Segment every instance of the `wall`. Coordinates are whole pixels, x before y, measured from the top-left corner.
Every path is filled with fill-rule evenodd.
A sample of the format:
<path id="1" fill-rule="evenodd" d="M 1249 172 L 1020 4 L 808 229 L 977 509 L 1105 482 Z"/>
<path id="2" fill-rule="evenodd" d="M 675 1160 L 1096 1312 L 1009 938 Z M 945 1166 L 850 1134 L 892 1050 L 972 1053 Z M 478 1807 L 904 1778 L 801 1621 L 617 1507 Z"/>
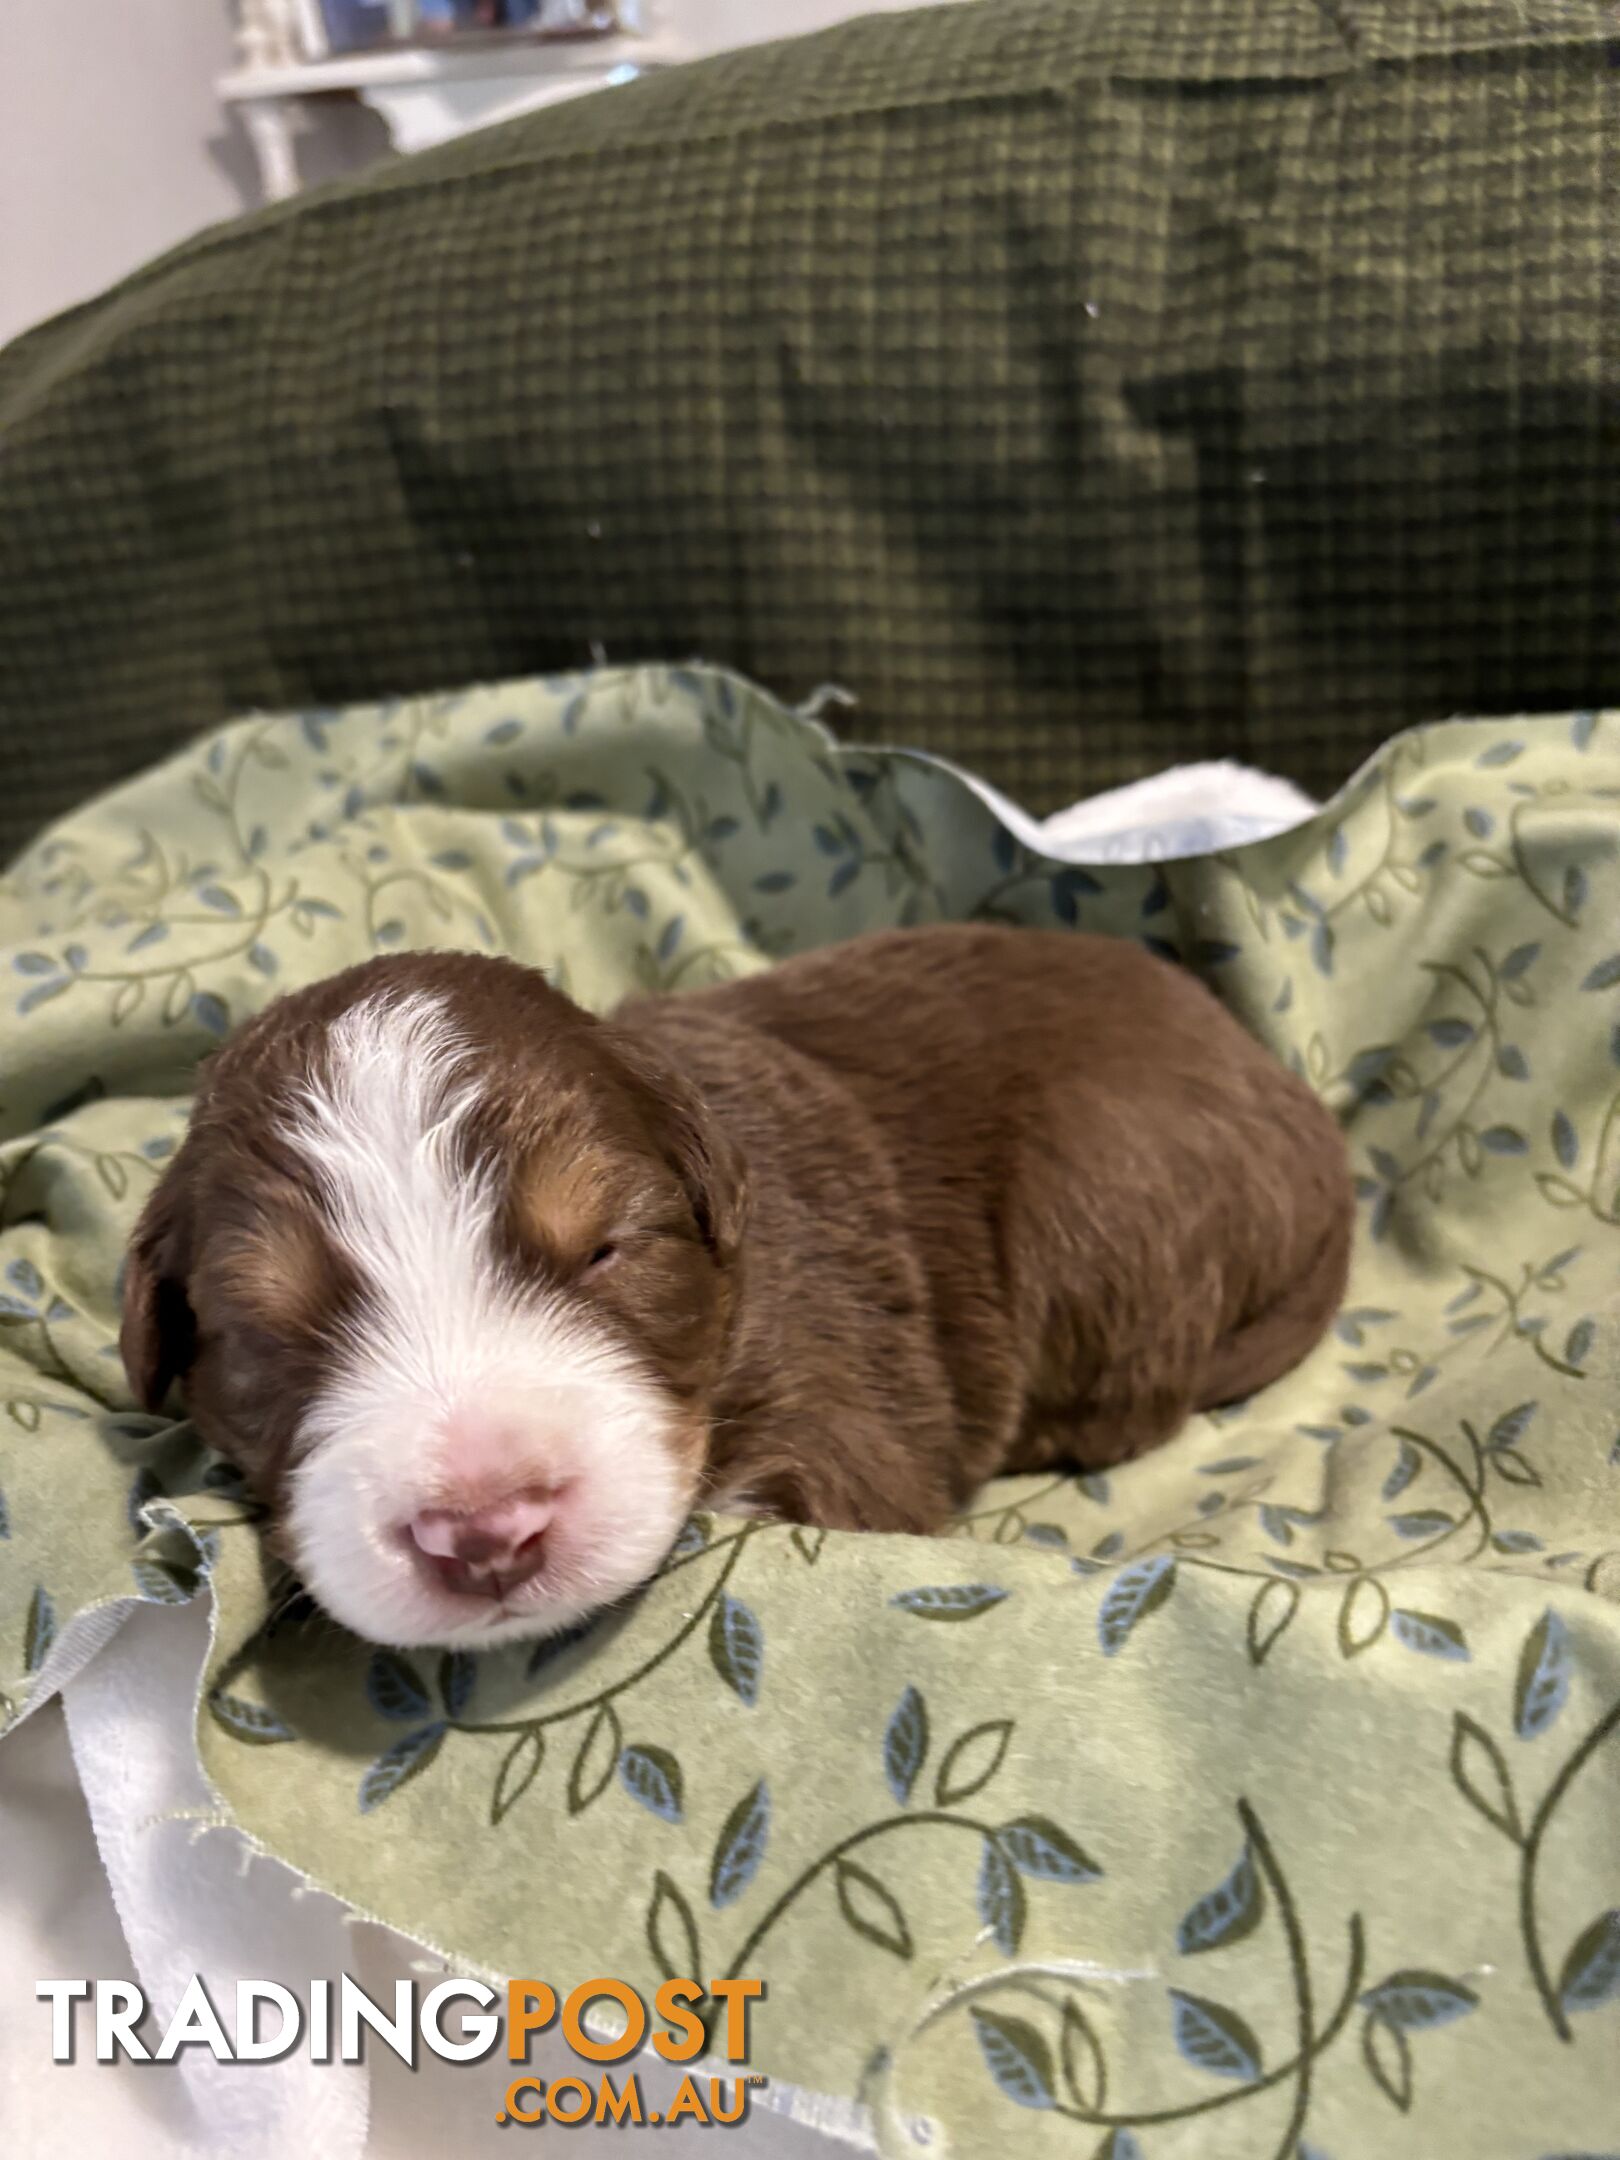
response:
<path id="1" fill-rule="evenodd" d="M 87 295 L 204 222 L 231 215 L 254 198 L 246 144 L 222 116 L 211 81 L 230 56 L 230 26 L 218 0 L 0 0 L 0 338 Z"/>
<path id="2" fill-rule="evenodd" d="M 239 118 L 220 105 L 213 85 L 233 62 L 230 0 L 0 0 L 0 340 L 92 294 L 201 226 L 257 205 L 257 171 Z M 859 0 L 653 0 L 677 7 L 685 27 L 715 49 L 816 27 L 862 11 Z M 325 99 L 316 112 L 306 106 L 298 149 L 301 174 L 312 183 L 389 153 L 380 121 L 349 100 Z M 867 9 L 914 5 L 917 0 L 866 0 Z"/>

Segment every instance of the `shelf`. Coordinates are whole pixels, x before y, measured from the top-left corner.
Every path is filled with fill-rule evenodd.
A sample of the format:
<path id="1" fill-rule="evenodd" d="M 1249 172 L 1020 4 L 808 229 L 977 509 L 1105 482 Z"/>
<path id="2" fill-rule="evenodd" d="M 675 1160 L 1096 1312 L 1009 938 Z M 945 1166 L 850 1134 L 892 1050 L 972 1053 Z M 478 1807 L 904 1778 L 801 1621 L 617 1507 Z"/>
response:
<path id="1" fill-rule="evenodd" d="M 233 70 L 217 83 L 218 96 L 229 102 L 310 96 L 324 93 L 423 87 L 461 83 L 597 77 L 619 65 L 654 66 L 689 56 L 675 49 L 679 41 L 669 37 L 619 35 L 492 45 L 477 50 L 441 51 L 413 48 L 340 55 L 317 61 Z"/>

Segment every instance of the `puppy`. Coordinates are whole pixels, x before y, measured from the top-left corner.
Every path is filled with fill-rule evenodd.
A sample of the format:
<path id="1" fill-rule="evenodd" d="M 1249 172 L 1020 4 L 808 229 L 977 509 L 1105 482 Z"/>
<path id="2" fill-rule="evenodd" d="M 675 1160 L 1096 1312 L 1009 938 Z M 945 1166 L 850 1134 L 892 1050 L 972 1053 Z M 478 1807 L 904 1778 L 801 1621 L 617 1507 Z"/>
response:
<path id="1" fill-rule="evenodd" d="M 631 1002 L 606 1022 L 586 1015 L 526 966 L 464 953 L 380 957 L 271 1004 L 205 1067 L 187 1136 L 141 1216 L 125 1266 L 122 1354 L 134 1394 L 154 1410 L 177 1379 L 203 1438 L 238 1464 L 267 1506 L 277 1547 L 333 1616 L 375 1640 L 483 1645 L 565 1627 L 648 1578 L 697 1504 L 840 1528 L 931 1532 L 995 1472 L 1114 1463 L 1168 1439 L 1193 1411 L 1242 1397 L 1285 1372 L 1318 1340 L 1342 1296 L 1353 1213 L 1345 1151 L 1333 1117 L 1187 973 L 1111 938 L 950 925 L 862 938 L 696 994 Z"/>

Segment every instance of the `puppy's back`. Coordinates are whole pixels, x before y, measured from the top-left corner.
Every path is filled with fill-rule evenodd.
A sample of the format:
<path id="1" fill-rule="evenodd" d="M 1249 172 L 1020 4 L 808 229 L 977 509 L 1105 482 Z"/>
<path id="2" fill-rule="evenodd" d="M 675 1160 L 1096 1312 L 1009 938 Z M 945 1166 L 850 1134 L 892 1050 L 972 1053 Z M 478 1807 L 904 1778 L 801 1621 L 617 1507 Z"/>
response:
<path id="1" fill-rule="evenodd" d="M 979 1474 L 1020 1461 L 1112 1460 L 1167 1437 L 1191 1411 L 1245 1395 L 1293 1366 L 1322 1334 L 1343 1293 L 1353 1209 L 1343 1138 L 1327 1108 L 1238 1022 L 1196 977 L 1125 940 L 992 926 L 951 925 L 873 935 L 807 954 L 754 977 L 641 1009 L 648 1023 L 678 1027 L 688 1064 L 705 1060 L 703 1014 L 725 1018 L 809 1061 L 842 1089 L 849 1117 L 878 1136 L 929 1284 L 940 1351 L 950 1368 Z M 712 1082 L 746 1123 L 750 1109 L 718 1071 Z M 744 1141 L 769 1162 L 780 1146 L 765 1130 Z"/>

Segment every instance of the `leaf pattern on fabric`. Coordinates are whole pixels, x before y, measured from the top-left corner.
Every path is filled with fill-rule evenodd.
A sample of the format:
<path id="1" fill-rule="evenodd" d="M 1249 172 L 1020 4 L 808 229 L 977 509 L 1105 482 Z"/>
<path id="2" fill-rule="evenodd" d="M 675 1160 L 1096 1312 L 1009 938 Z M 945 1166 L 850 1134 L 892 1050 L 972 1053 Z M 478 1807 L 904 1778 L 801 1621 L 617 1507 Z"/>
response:
<path id="1" fill-rule="evenodd" d="M 500 1971 L 532 1971 L 541 1927 L 553 1978 L 762 1975 L 753 2068 L 940 2128 L 953 2150 L 1145 2160 L 1179 2136 L 1213 2159 L 1360 2151 L 1379 2120 L 1437 2159 L 1609 2148 L 1620 1951 L 1610 1852 L 1620 1752 L 1620 1298 L 1620 717 L 1595 714 L 1435 727 L 1395 739 L 1309 827 L 1213 857 L 1083 865 L 1045 859 L 951 771 L 913 756 L 850 748 L 718 669 L 626 669 L 237 724 L 66 820 L 0 882 L 0 1717 L 21 1716 L 107 1601 L 216 1601 L 196 1742 L 221 1808 L 273 1853 L 356 1906 Z M 932 1544 L 694 1516 L 646 1593 L 603 1621 L 493 1655 L 378 1650 L 345 1637 L 263 1558 L 258 1506 L 182 1425 L 131 1410 L 113 1342 L 122 1241 L 184 1129 L 189 1075 L 224 1034 L 277 994 L 377 952 L 428 946 L 517 952 L 588 1006 L 726 979 L 856 931 L 968 917 L 1129 937 L 1198 971 L 1344 1119 L 1359 1208 L 1351 1289 L 1333 1332 L 1296 1373 L 1137 1462 L 997 1480 Z M 1524 2095 L 1561 2093 L 1556 2130 Z"/>

